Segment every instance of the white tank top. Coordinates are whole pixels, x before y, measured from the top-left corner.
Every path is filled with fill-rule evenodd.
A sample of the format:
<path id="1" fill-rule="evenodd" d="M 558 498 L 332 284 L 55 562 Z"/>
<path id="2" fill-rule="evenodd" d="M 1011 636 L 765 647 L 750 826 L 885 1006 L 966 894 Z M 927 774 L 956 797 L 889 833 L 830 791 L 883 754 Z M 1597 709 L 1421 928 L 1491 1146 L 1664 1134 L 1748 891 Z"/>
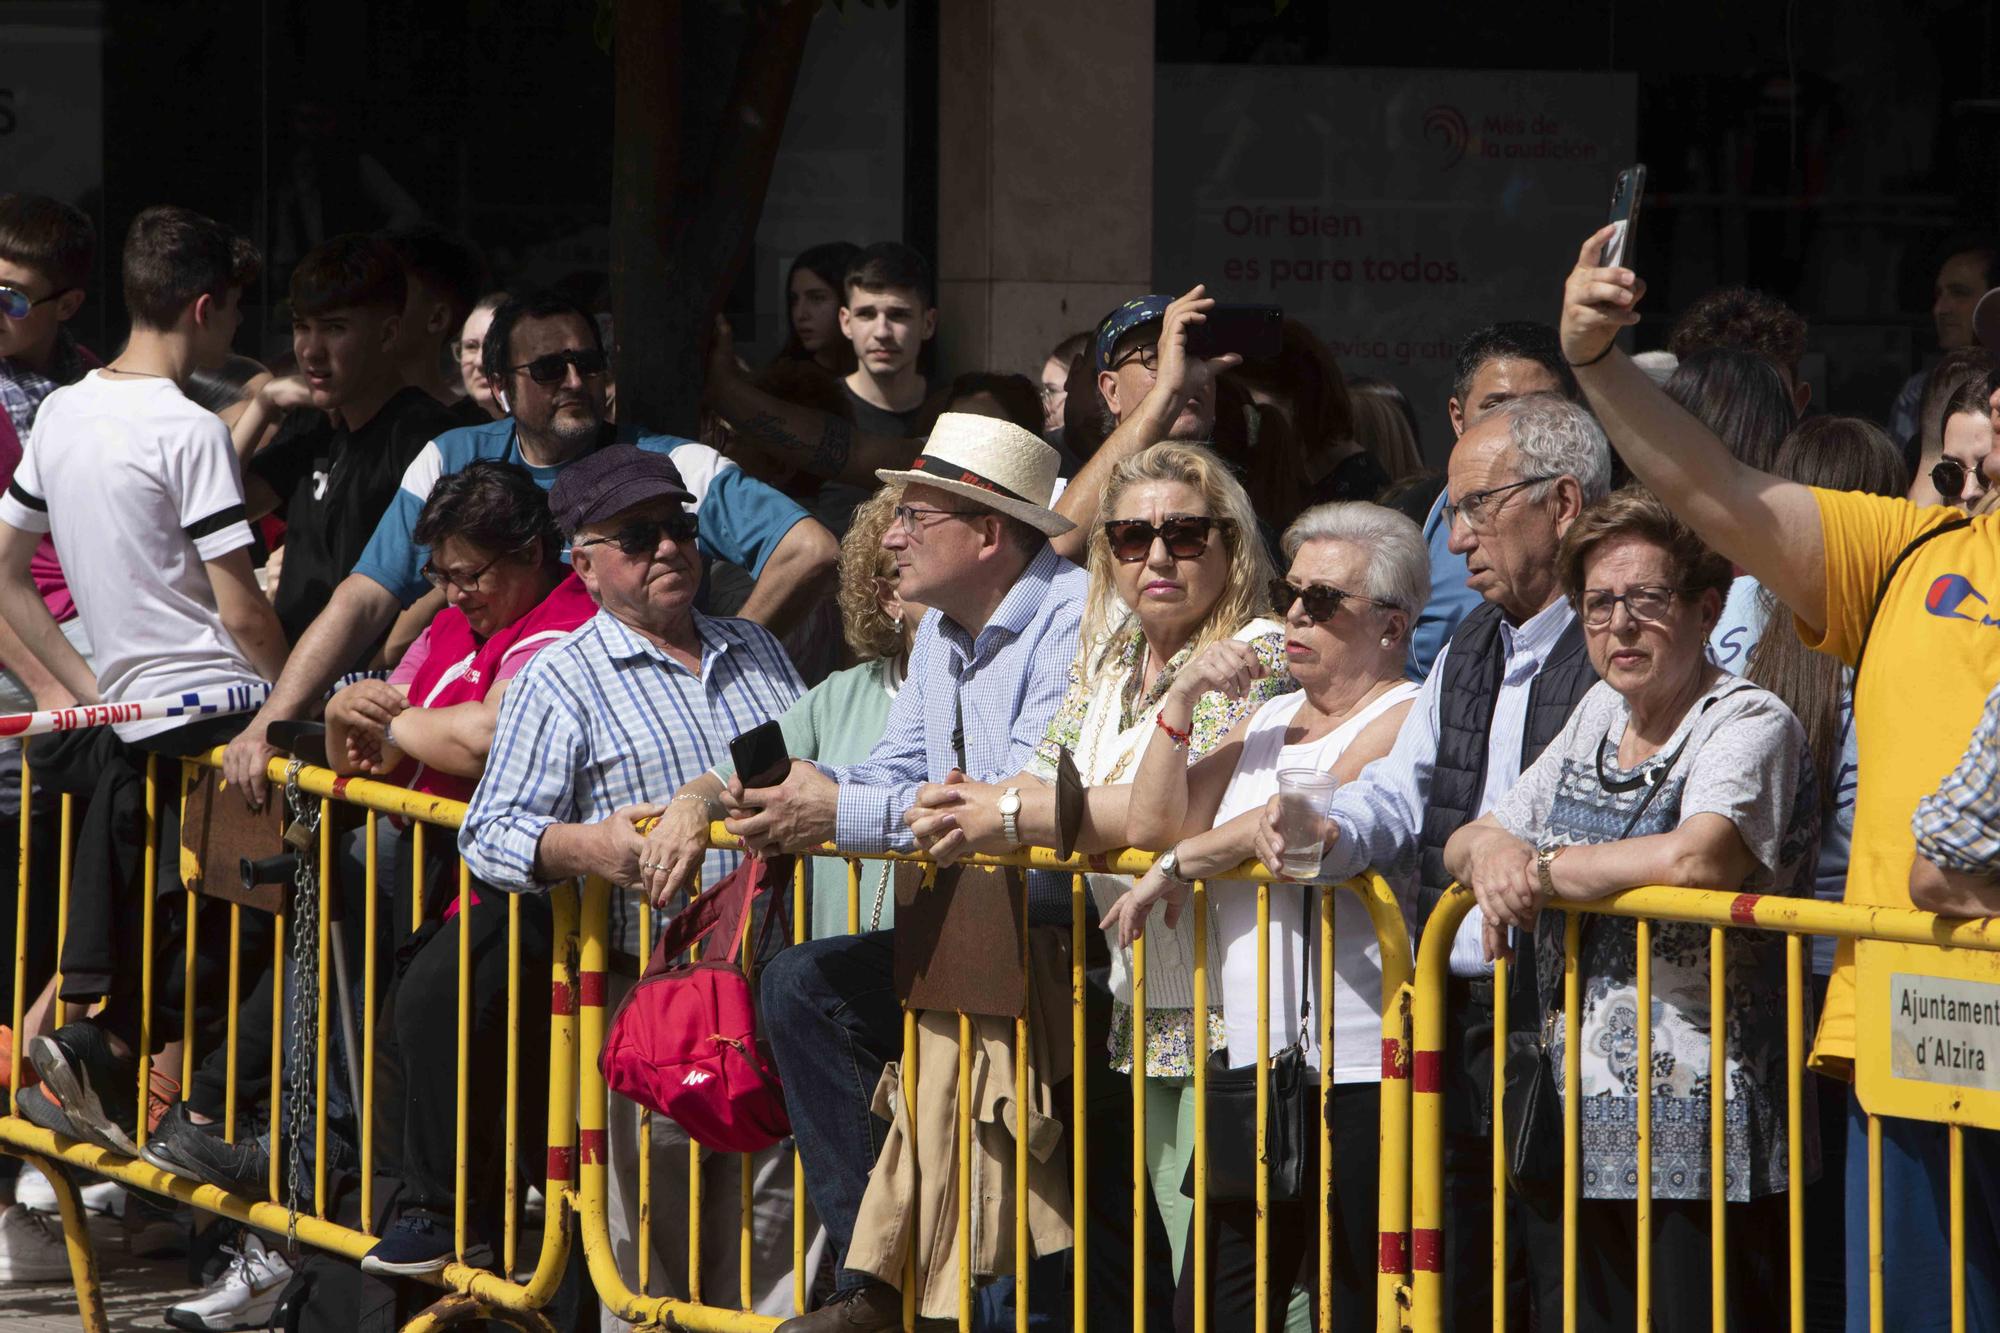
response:
<path id="1" fill-rule="evenodd" d="M 1318 740 L 1287 747 L 1283 738 L 1306 697 L 1299 691 L 1266 702 L 1248 722 L 1238 762 L 1217 810 L 1217 826 L 1249 810 L 1262 808 L 1278 790 L 1278 771 L 1293 768 L 1331 769 L 1355 738 L 1385 711 L 1417 697 L 1420 686 L 1401 681 L 1347 721 Z M 1378 1082 L 1380 1078 L 1380 947 L 1367 912 L 1349 891 L 1336 890 L 1334 897 L 1334 995 L 1332 1077 L 1336 1083 Z M 1212 937 L 1222 952 L 1222 992 L 1231 1066 L 1249 1065 L 1257 1060 L 1256 884 L 1245 881 L 1212 881 L 1210 887 Z M 1273 884 L 1269 936 L 1270 1051 L 1275 1052 L 1292 1043 L 1298 1032 L 1306 931 L 1317 931 L 1317 891 L 1303 885 Z M 1303 1043 L 1312 1069 L 1321 1070 L 1324 1059 L 1317 1042 L 1319 1018 L 1315 1010 Z"/>

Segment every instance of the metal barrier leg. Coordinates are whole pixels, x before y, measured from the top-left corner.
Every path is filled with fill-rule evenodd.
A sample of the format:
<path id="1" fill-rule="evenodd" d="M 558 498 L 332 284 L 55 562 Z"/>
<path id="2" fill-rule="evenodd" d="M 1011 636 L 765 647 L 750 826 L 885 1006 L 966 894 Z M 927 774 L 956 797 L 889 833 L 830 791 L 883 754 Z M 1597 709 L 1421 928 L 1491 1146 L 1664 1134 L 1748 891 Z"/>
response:
<path id="1" fill-rule="evenodd" d="M 60 961 L 67 938 L 74 841 L 73 795 L 65 792 L 60 799 L 60 836 L 58 866 L 57 984 L 56 995 L 61 995 Z M 59 1028 L 68 1022 L 68 1005 L 59 998 L 54 1001 L 54 1026 Z"/>
<path id="2" fill-rule="evenodd" d="M 1638 1081 L 1636 1137 L 1638 1176 L 1635 1189 L 1635 1272 L 1636 1328 L 1651 1328 L 1652 1288 L 1651 1248 L 1652 1234 L 1652 1118 L 1653 1082 L 1649 1072 L 1643 1072 Z M 1639 1017 L 1636 1027 L 1637 1049 L 1636 1070 L 1652 1070 L 1652 967 L 1651 922 L 1641 919 L 1635 922 L 1636 1006 Z"/>
<path id="3" fill-rule="evenodd" d="M 21 1083 L 23 1049 L 26 1043 L 23 1018 L 25 1004 L 27 948 L 30 925 L 29 907 L 32 787 L 25 742 L 17 742 L 22 746 L 17 897 L 15 916 L 15 947 L 7 1109 L 9 1115 L 18 1114 L 17 1098 Z"/>
<path id="4" fill-rule="evenodd" d="M 143 1150 L 147 1139 L 151 1068 L 156 900 L 152 887 L 156 882 L 158 830 L 157 755 L 147 754 L 144 779 L 144 830 L 142 932 L 141 982 L 137 1060 L 136 1122 L 133 1137 L 136 1145 Z"/>
<path id="5" fill-rule="evenodd" d="M 26 1163 L 35 1167 L 48 1181 L 56 1198 L 78 1306 L 78 1316 L 85 1333 L 109 1333 L 109 1325 L 103 1301 L 94 1253 L 79 1193 L 71 1177 L 57 1164 L 48 1158 L 26 1153 L 17 1153 Z"/>
<path id="6" fill-rule="evenodd" d="M 1072 1327 L 1079 1330 L 1087 1326 L 1088 1296 L 1088 1219 L 1087 1206 L 1088 1126 L 1085 989 L 1087 985 L 1085 963 L 1086 879 L 1081 873 L 1072 876 L 1071 921 L 1072 1049 L 1074 1054 L 1072 1078 L 1072 1212 L 1074 1235 L 1072 1297 Z M 1196 1177 L 1197 1238 L 1200 1234 L 1203 1176 Z M 1205 1158 L 1198 1131 L 1197 1172 L 1205 1172 Z"/>
<path id="7" fill-rule="evenodd" d="M 1442 1266 L 1443 1238 L 1443 1064 L 1450 941 L 1474 902 L 1470 891 L 1455 888 L 1446 894 L 1425 925 L 1418 951 L 1413 1009 L 1412 1096 L 1413 1166 L 1411 1260 L 1411 1326 L 1415 1333 L 1440 1333 L 1445 1295 Z"/>
<path id="8" fill-rule="evenodd" d="M 1492 1245 L 1490 1262 L 1493 1275 L 1491 1301 L 1494 1333 L 1505 1333 L 1507 1289 L 1502 1275 L 1506 1274 L 1507 1238 L 1507 1168 L 1504 1094 L 1507 1047 L 1503 1034 L 1510 1032 L 1509 998 L 1511 989 L 1511 964 L 1503 957 L 1493 962 L 1493 1021 L 1492 1126 Z"/>
<path id="9" fill-rule="evenodd" d="M 1711 1272 L 1711 1327 L 1718 1333 L 1725 1333 L 1728 1317 L 1727 1288 L 1726 1219 L 1727 1185 L 1726 1131 L 1728 1018 L 1724 929 L 1710 928 L 1710 1111 L 1711 1133 L 1710 1156 Z M 1572 931 L 1580 927 L 1580 917 L 1573 914 L 1569 918 Z"/>
<path id="10" fill-rule="evenodd" d="M 1143 932 L 1131 944 L 1132 989 L 1131 1024 L 1132 1029 L 1131 1116 L 1132 1316 L 1131 1333 L 1146 1333 L 1147 1278 L 1146 1259 L 1147 1185 L 1145 1167 L 1145 1144 L 1147 1129 L 1145 1096 L 1146 996 L 1146 939 Z"/>

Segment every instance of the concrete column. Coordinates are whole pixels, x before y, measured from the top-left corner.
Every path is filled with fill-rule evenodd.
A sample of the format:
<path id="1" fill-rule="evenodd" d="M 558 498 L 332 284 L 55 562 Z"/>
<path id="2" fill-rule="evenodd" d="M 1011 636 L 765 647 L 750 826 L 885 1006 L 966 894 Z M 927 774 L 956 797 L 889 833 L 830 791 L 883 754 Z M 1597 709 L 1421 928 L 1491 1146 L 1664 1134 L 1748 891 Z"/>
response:
<path id="1" fill-rule="evenodd" d="M 1037 376 L 1048 349 L 1067 334 L 1092 325 L 1115 305 L 1149 289 L 1152 263 L 1154 0 L 951 0 L 939 8 L 938 265 L 941 367 L 955 374 L 979 368 Z"/>

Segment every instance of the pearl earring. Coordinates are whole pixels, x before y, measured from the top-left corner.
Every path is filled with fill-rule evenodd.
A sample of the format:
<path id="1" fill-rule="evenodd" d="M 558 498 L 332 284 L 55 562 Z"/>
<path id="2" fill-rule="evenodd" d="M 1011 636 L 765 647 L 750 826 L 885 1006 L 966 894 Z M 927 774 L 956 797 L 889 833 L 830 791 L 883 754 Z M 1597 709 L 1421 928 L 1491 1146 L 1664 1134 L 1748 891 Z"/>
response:
<path id="1" fill-rule="evenodd" d="M 1393 640 L 1387 636 L 1383 636 L 1380 641 L 1382 647 L 1387 648 L 1392 646 Z"/>

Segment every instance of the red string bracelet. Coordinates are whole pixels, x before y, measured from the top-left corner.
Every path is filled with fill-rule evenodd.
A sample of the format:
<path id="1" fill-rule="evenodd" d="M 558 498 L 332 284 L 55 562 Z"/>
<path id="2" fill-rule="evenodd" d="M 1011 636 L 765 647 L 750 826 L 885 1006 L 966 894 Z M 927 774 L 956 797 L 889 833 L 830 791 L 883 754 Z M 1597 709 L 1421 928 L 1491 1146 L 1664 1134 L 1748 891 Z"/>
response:
<path id="1" fill-rule="evenodd" d="M 1163 714 L 1156 714 L 1156 723 L 1178 747 L 1185 748 L 1191 744 L 1191 730 L 1178 730 L 1166 721 Z"/>

